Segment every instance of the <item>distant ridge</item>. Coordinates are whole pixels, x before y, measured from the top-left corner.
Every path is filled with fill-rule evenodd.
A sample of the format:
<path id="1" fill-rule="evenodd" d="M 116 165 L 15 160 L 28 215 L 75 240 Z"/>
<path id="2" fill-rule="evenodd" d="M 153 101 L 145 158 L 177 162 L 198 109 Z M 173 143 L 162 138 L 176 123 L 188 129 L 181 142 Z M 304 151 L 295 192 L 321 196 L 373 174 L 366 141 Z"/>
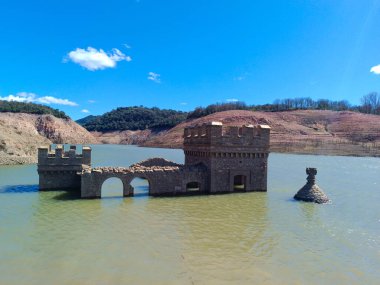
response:
<path id="1" fill-rule="evenodd" d="M 150 108 L 139 106 L 133 106 L 131 107 L 120 107 L 104 114 L 100 116 L 88 116 L 77 121 L 79 123 L 89 131 L 99 131 L 103 132 L 133 130 L 131 131 L 150 129 L 169 129 L 186 119 L 187 113 L 170 109 Z"/>
<path id="2" fill-rule="evenodd" d="M 368 156 L 380 156 L 380 116 L 347 111 L 306 110 L 275 112 L 258 112 L 250 111 L 236 110 L 215 113 L 201 118 L 186 121 L 167 131 L 151 137 L 145 141 L 144 146 L 164 147 L 181 148 L 183 140 L 183 130 L 185 127 L 205 123 L 211 121 L 219 121 L 226 125 L 257 124 L 267 124 L 271 126 L 271 151 L 277 152 L 311 154 L 345 155 Z"/>
<path id="3" fill-rule="evenodd" d="M 0 113 L 4 112 L 19 113 L 34 114 L 41 115 L 45 114 L 48 115 L 52 115 L 58 118 L 67 119 L 69 119 L 69 115 L 68 117 L 64 112 L 57 109 L 52 108 L 48 106 L 28 102 L 24 102 L 8 101 L 0 100 Z"/>
<path id="4" fill-rule="evenodd" d="M 158 147 L 181 148 L 183 140 L 183 131 L 185 127 L 205 123 L 211 121 L 219 121 L 226 125 L 259 124 L 267 124 L 271 126 L 271 151 L 277 152 L 311 154 L 345 155 L 366 156 L 380 156 L 380 116 L 347 111 L 307 110 L 272 112 L 263 112 L 240 110 L 234 110 L 214 113 L 200 118 L 187 120 L 168 130 L 153 133 L 151 130 L 133 131 L 95 132 L 94 134 L 102 143 L 131 144 L 138 144 L 143 146 Z"/>

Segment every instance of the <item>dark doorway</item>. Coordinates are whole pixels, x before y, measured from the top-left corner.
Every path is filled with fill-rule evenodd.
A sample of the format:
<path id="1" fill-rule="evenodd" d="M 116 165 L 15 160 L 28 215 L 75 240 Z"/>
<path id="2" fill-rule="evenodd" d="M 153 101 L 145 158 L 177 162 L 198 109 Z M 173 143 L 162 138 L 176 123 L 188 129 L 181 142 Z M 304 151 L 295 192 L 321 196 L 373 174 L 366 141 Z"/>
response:
<path id="1" fill-rule="evenodd" d="M 244 175 L 236 175 L 235 177 L 234 175 L 234 179 L 233 190 L 236 191 L 245 191 L 246 189 L 246 176 Z"/>
<path id="2" fill-rule="evenodd" d="M 200 191 L 200 183 L 198 182 L 190 182 L 186 184 L 186 191 L 192 192 L 196 191 Z"/>

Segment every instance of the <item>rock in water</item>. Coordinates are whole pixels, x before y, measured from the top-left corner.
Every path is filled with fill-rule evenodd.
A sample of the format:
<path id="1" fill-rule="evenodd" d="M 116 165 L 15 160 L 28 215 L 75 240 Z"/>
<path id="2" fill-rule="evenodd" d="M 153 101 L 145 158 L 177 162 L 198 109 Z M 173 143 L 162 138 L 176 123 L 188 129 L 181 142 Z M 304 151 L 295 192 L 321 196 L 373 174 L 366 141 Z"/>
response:
<path id="1" fill-rule="evenodd" d="M 319 187 L 315 182 L 315 176 L 317 173 L 317 169 L 315 168 L 306 168 L 306 174 L 308 175 L 307 179 L 307 183 L 300 189 L 294 197 L 294 199 L 303 201 L 308 202 L 313 202 L 321 204 L 323 203 L 327 203 L 329 200 L 327 196 Z"/>

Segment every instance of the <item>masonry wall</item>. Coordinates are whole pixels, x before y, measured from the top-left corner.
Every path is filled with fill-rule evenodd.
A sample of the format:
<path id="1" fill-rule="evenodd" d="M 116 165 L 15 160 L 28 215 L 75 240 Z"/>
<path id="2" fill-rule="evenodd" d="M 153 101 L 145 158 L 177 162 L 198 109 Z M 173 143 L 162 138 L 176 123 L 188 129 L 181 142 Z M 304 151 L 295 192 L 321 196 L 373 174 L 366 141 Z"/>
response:
<path id="1" fill-rule="evenodd" d="M 241 176 L 245 177 L 244 191 L 267 191 L 267 163 L 269 151 L 270 129 L 268 126 L 258 126 L 228 127 L 224 126 L 220 123 L 211 123 L 211 124 L 185 129 L 184 136 L 184 141 L 185 163 L 191 165 L 201 163 L 205 165 L 207 169 L 208 181 L 208 192 L 213 193 L 238 191 L 234 187 L 234 180 L 235 176 Z"/>
<path id="2" fill-rule="evenodd" d="M 81 178 L 77 173 L 82 171 L 82 170 L 91 166 L 91 148 L 87 147 L 83 147 L 81 154 L 76 154 L 76 146 L 70 146 L 70 150 L 65 151 L 63 146 L 57 145 L 55 149 L 51 149 L 51 147 L 40 147 L 38 150 L 38 165 L 37 169 L 39 176 L 39 190 L 79 190 L 81 187 Z"/>
<path id="3" fill-rule="evenodd" d="M 200 184 L 200 188 L 198 193 L 203 193 L 206 191 L 207 183 L 207 176 L 204 168 L 181 166 L 171 170 L 167 170 L 157 167 L 149 167 L 142 170 L 138 170 L 131 168 L 120 168 L 114 169 L 106 168 L 102 168 L 85 171 L 81 174 L 81 197 L 86 198 L 100 198 L 102 186 L 105 181 L 110 178 L 119 178 L 123 184 L 123 196 L 133 196 L 133 188 L 130 184 L 133 179 L 137 177 L 147 179 L 149 182 L 149 195 L 155 196 L 166 195 L 179 195 L 187 193 L 187 183 L 192 182 L 196 182 Z"/>

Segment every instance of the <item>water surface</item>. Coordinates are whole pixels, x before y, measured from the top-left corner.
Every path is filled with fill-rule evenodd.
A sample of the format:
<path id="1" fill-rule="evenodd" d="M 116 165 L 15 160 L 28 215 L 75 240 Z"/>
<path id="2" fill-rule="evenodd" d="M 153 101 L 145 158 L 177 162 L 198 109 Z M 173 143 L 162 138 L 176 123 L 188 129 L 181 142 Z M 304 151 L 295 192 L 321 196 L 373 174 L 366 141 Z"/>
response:
<path id="1" fill-rule="evenodd" d="M 139 196 L 127 198 L 109 198 L 98 200 L 85 200 L 75 199 L 64 191 L 38 192 L 36 165 L 0 167 L 0 284 L 254 284 L 378 284 L 380 277 L 380 174 L 380 158 L 370 158 L 271 154 L 269 160 L 268 192 L 225 195 L 160 198 L 146 197 L 145 181 L 136 180 Z M 153 156 L 160 156 L 180 163 L 184 161 L 183 151 L 179 150 L 140 148 L 132 146 L 99 145 L 93 147 L 93 166 L 125 166 Z M 319 205 L 297 202 L 291 198 L 306 181 L 305 168 L 309 166 L 318 168 L 317 182 L 333 201 L 329 205 Z M 104 189 L 104 195 L 120 193 L 121 185 L 110 183 Z"/>

